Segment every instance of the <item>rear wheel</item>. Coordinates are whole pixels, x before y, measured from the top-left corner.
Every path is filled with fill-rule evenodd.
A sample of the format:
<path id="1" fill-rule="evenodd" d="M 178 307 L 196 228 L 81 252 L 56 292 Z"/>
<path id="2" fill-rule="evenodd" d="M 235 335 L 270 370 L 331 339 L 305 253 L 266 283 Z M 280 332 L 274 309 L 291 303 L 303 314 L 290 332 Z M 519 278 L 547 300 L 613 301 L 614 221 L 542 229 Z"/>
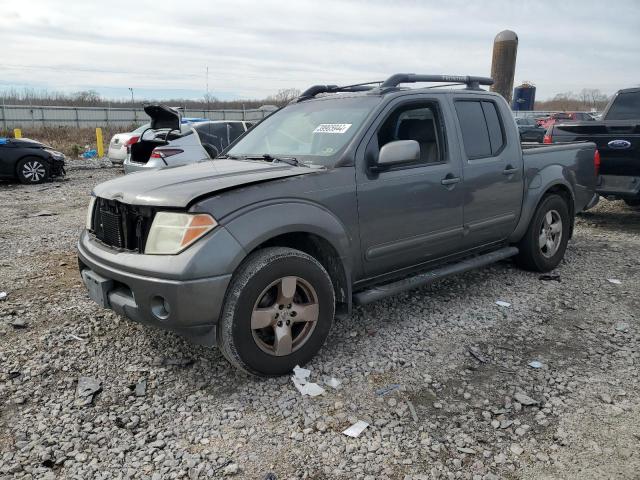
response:
<path id="1" fill-rule="evenodd" d="M 20 182 L 24 184 L 38 184 L 43 182 L 49 178 L 49 165 L 41 159 L 36 157 L 27 157 L 18 162 L 16 173 Z"/>
<path id="2" fill-rule="evenodd" d="M 288 248 L 272 247 L 254 252 L 242 264 L 233 278 L 226 297 L 222 315 L 218 327 L 218 344 L 224 356 L 235 366 L 252 374 L 272 376 L 285 374 L 292 371 L 293 367 L 307 363 L 319 350 L 325 342 L 333 321 L 335 306 L 335 297 L 332 282 L 327 272 L 317 260 L 304 252 Z"/>
<path id="3" fill-rule="evenodd" d="M 564 256 L 568 242 L 570 229 L 570 218 L 568 205 L 564 198 L 554 193 L 543 198 L 535 212 L 525 235 L 518 246 L 520 251 L 516 259 L 517 264 L 524 269 L 542 272 L 550 271 L 558 265 Z"/>

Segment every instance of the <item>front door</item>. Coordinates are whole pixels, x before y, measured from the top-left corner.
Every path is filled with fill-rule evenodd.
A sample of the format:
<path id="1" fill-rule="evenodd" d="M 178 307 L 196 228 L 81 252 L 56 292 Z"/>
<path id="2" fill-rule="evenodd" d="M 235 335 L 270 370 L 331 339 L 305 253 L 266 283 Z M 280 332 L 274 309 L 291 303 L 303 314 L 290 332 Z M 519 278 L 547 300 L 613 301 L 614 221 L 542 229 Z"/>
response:
<path id="1" fill-rule="evenodd" d="M 362 255 L 365 275 L 370 278 L 404 268 L 438 259 L 456 251 L 462 239 L 463 202 L 462 175 L 459 159 L 448 147 L 448 134 L 445 130 L 445 117 L 451 114 L 439 104 L 438 99 L 426 97 L 422 99 L 397 100 L 389 105 L 370 129 L 358 153 L 357 172 L 357 196 Z M 375 167 L 380 149 L 385 144 L 397 140 L 416 140 L 420 146 L 420 157 L 418 161 L 397 165 L 385 171 L 376 171 Z"/>

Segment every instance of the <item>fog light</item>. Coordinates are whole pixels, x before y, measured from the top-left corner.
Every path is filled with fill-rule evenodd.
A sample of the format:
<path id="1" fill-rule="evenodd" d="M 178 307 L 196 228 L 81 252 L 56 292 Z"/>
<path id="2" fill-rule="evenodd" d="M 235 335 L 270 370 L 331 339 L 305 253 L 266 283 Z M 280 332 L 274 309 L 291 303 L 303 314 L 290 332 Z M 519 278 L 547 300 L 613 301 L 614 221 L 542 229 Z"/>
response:
<path id="1" fill-rule="evenodd" d="M 160 320 L 165 320 L 169 317 L 170 311 L 170 306 L 168 302 L 164 297 L 160 296 L 154 296 L 151 300 L 151 309 L 154 316 Z"/>

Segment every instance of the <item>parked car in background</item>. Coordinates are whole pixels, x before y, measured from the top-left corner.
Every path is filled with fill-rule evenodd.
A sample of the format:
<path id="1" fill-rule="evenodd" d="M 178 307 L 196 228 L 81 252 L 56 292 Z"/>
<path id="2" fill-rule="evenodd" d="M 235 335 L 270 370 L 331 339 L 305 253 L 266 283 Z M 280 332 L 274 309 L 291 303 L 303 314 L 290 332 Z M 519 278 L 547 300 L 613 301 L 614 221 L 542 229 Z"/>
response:
<path id="1" fill-rule="evenodd" d="M 107 156 L 113 165 L 119 165 L 123 164 L 129 152 L 128 147 L 139 140 L 142 133 L 149 129 L 150 123 L 146 123 L 131 132 L 115 134 L 110 141 Z M 182 118 L 183 123 L 192 123 L 194 122 L 207 121 L 203 118 L 197 118 Z"/>
<path id="2" fill-rule="evenodd" d="M 311 360 L 327 339 L 335 314 L 348 315 L 353 303 L 365 304 L 459 273 L 514 256 L 519 267 L 546 272 L 560 264 L 573 231 L 574 215 L 589 206 L 595 191 L 595 144 L 586 142 L 554 146 L 522 144 L 508 104 L 501 95 L 480 89 L 494 80 L 477 77 L 395 74 L 382 83 L 344 87 L 317 85 L 308 89 L 297 100 L 269 116 L 237 140 L 214 161 L 121 177 L 95 186 L 78 246 L 80 272 L 93 301 L 133 320 L 180 333 L 203 345 L 218 346 L 232 364 L 253 374 L 282 375 Z M 466 83 L 467 89 L 401 88 L 401 84 L 420 82 Z M 172 121 L 152 120 L 171 129 L 180 128 L 175 115 Z"/>
<path id="3" fill-rule="evenodd" d="M 149 123 L 147 123 L 130 132 L 122 133 L 118 133 L 113 136 L 110 141 L 107 156 L 113 165 L 122 165 L 128 153 L 127 147 L 136 142 L 142 133 L 149 128 Z"/>
<path id="4" fill-rule="evenodd" d="M 558 122 L 562 122 L 565 123 L 575 121 L 594 121 L 593 116 L 588 113 L 584 112 L 560 112 L 558 113 L 554 113 L 546 117 L 537 119 L 538 125 L 546 129 L 550 126 Z"/>
<path id="5" fill-rule="evenodd" d="M 11 138 L 0 138 L 0 179 L 16 179 L 25 184 L 38 184 L 55 177 L 65 176 L 65 156 L 60 152 L 54 150 L 50 147 L 32 139 L 24 138 L 15 139 Z"/>
<path id="6" fill-rule="evenodd" d="M 546 129 L 538 125 L 535 119 L 530 117 L 519 117 L 515 119 L 519 131 L 521 142 L 533 142 L 542 143 L 546 130 Z"/>
<path id="7" fill-rule="evenodd" d="M 144 132 L 139 140 L 129 146 L 129 153 L 125 159 L 124 166 L 125 174 L 144 170 L 165 168 L 184 165 L 214 158 L 236 139 L 251 127 L 252 123 L 244 121 L 225 120 L 186 122 L 181 118 L 178 110 L 162 106 L 154 106 L 147 112 L 152 119 L 151 127 Z M 175 116 L 174 121 L 181 126 L 178 130 L 166 128 L 166 117 Z M 162 128 L 153 128 L 157 124 Z"/>
<path id="8" fill-rule="evenodd" d="M 544 143 L 560 143 L 576 141 L 588 141 L 596 143 L 600 156 L 599 177 L 596 191 L 601 195 L 613 199 L 619 198 L 631 206 L 640 206 L 640 88 L 631 88 L 618 91 L 612 98 L 602 114 L 601 120 L 575 123 L 558 123 L 548 128 Z"/>

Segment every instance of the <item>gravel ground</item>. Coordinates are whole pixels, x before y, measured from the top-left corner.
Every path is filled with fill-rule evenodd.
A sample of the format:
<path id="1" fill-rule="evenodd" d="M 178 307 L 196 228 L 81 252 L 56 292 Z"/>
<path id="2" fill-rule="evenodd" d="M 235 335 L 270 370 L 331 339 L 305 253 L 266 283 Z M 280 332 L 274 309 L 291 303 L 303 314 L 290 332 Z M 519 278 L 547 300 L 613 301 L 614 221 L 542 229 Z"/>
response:
<path id="1" fill-rule="evenodd" d="M 554 272 L 560 278 L 542 281 L 537 274 L 519 271 L 508 261 L 355 310 L 351 318 L 336 323 L 326 346 L 309 366 L 312 380 L 321 383 L 330 375 L 343 383 L 319 397 L 302 397 L 288 378 L 263 380 L 249 377 L 230 368 L 218 351 L 194 346 L 172 334 L 137 325 L 91 303 L 78 278 L 74 244 L 82 224 L 91 186 L 120 173 L 95 163 L 84 169 L 72 163 L 67 180 L 34 187 L 0 183 L 0 290 L 8 293 L 0 305 L 0 478 L 143 478 L 147 479 L 236 477 L 260 480 L 272 472 L 277 478 L 508 479 L 637 479 L 640 468 L 639 332 L 638 315 L 640 215 L 620 202 L 606 202 L 580 217 L 564 263 Z M 81 376 L 99 381 L 99 392 L 84 397 L 77 384 Z M 371 424 L 357 439 L 340 432 L 359 419 Z M 497 299 L 511 303 L 510 307 L 497 306 Z M 531 361 L 541 362 L 541 369 L 528 366 Z"/>

